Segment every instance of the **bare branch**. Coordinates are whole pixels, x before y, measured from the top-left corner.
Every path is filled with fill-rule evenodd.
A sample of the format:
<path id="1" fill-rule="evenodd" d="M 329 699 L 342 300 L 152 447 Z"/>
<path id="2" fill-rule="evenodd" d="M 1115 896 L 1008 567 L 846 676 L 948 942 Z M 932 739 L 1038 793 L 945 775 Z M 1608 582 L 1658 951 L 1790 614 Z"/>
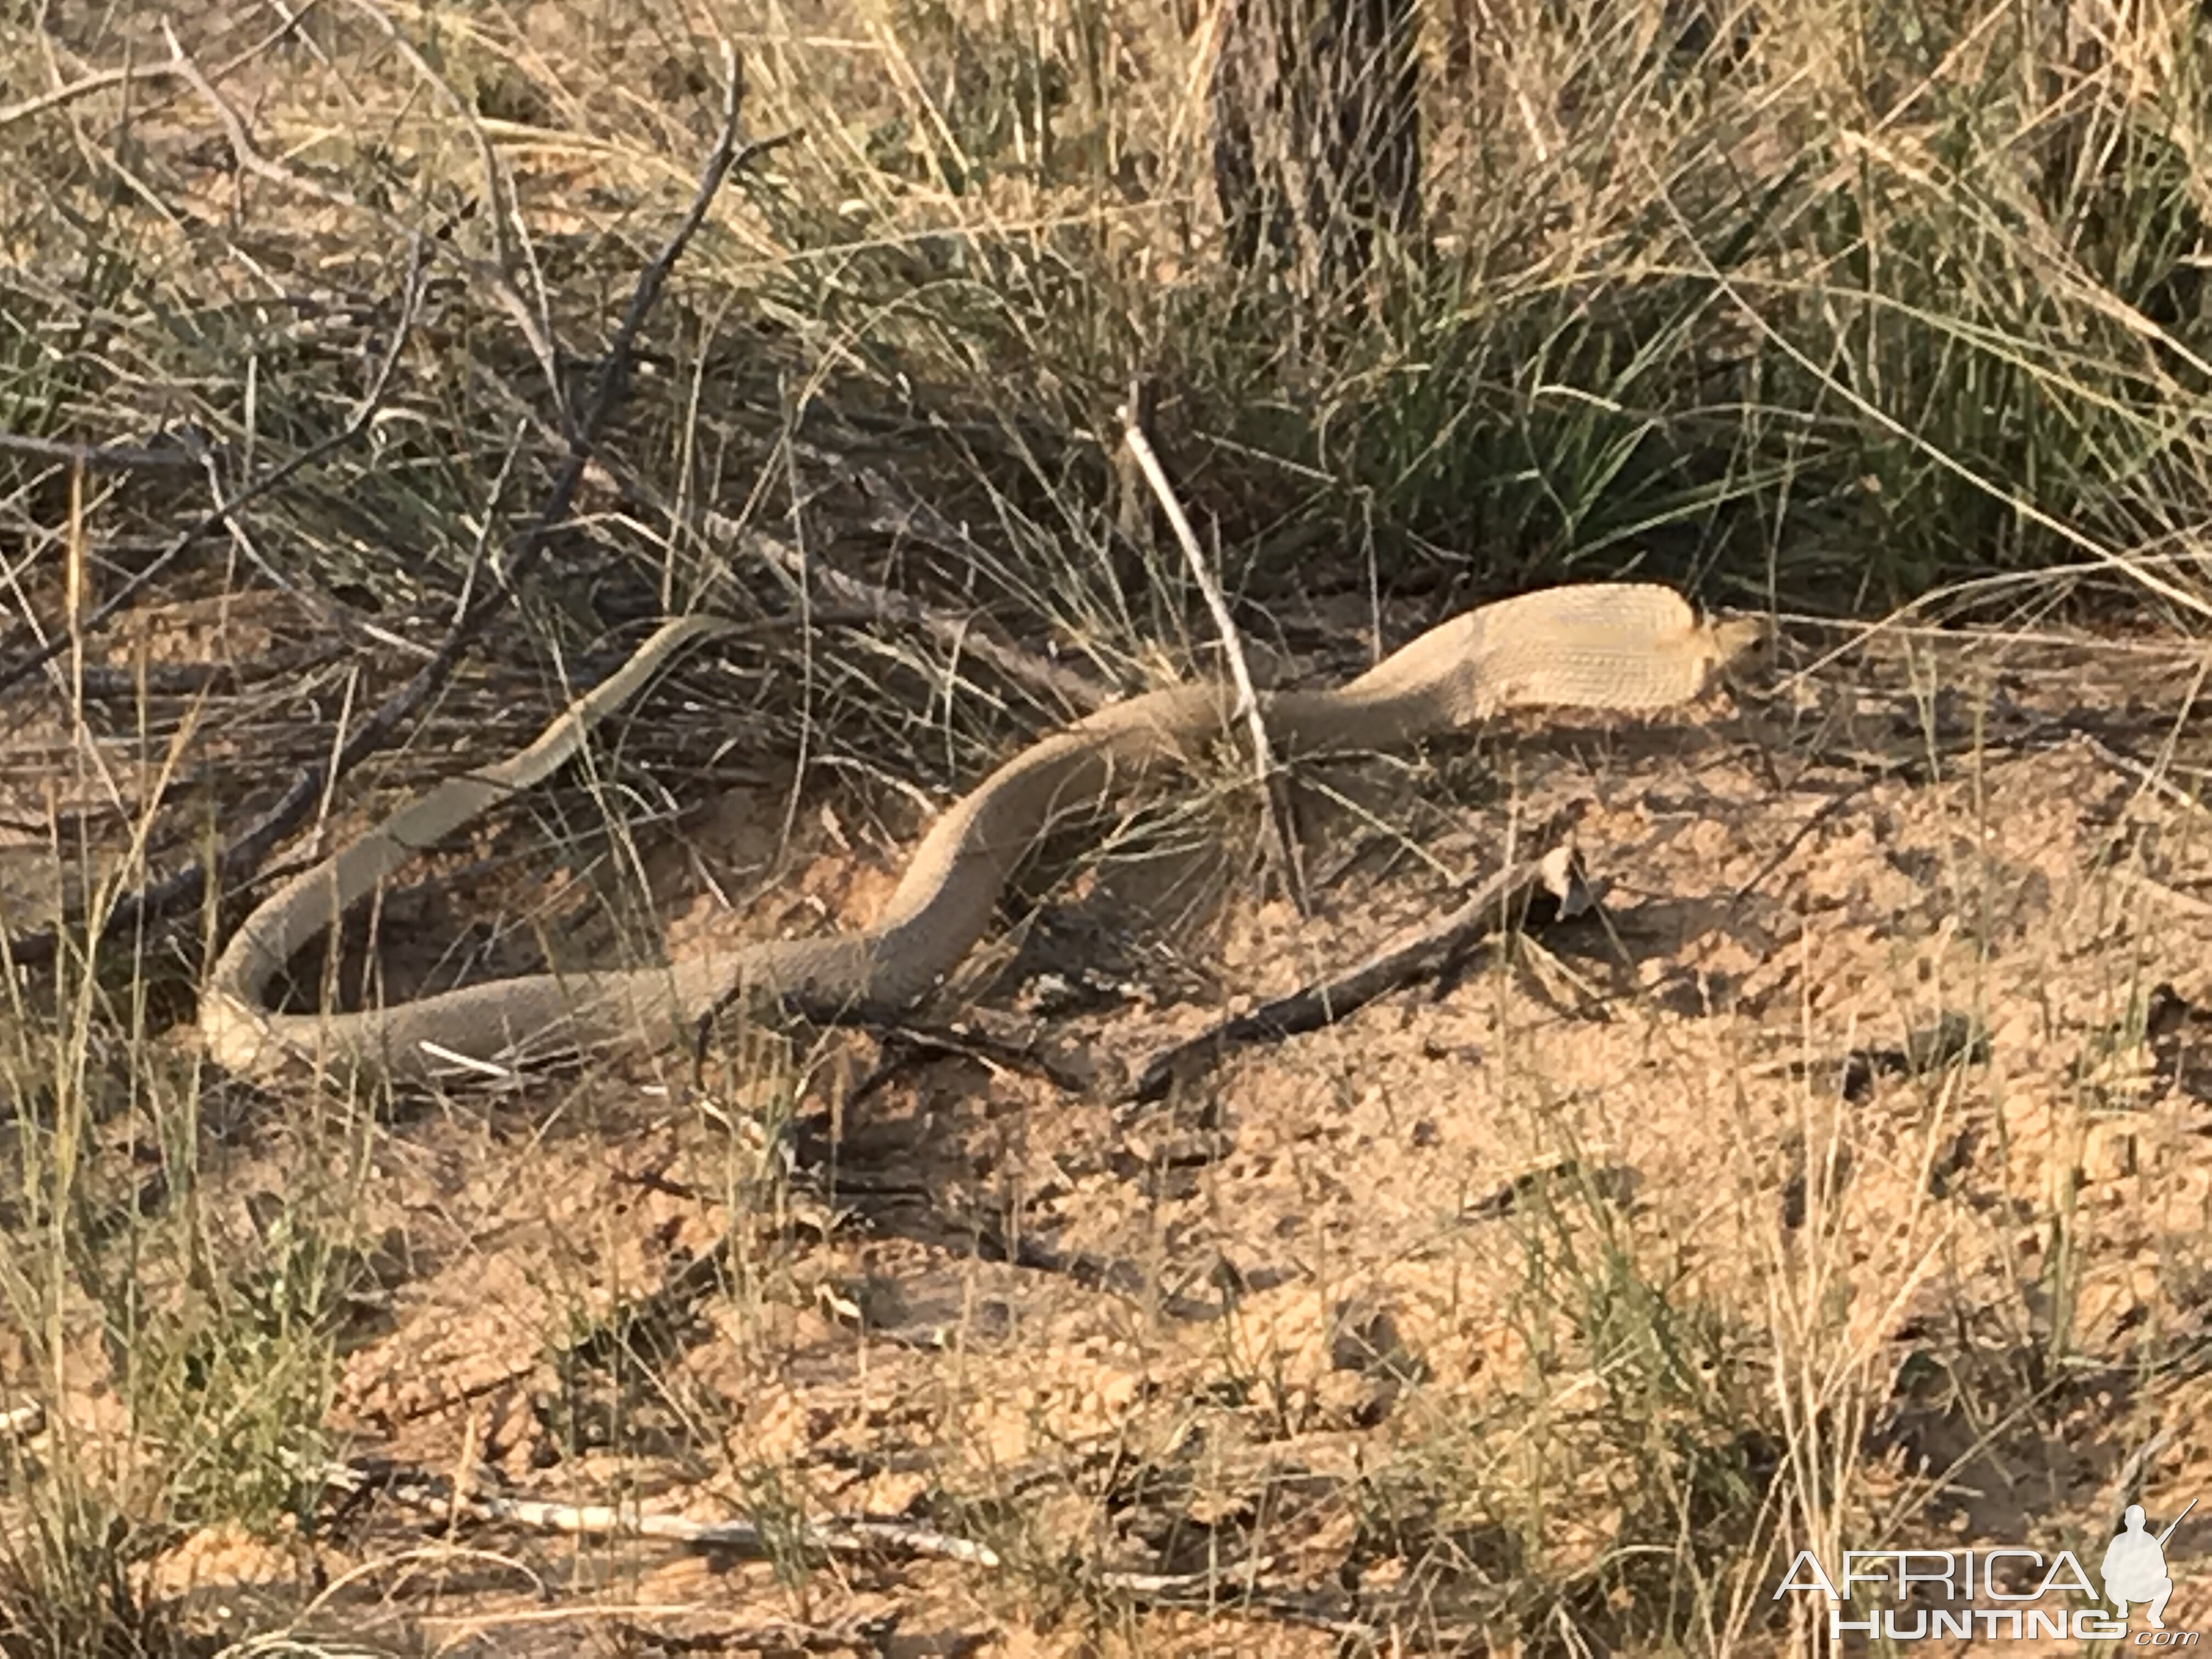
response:
<path id="1" fill-rule="evenodd" d="M 1133 1090 L 1133 1098 L 1142 1103 L 1163 1098 L 1175 1081 L 1216 1062 L 1232 1048 L 1274 1041 L 1330 1024 L 1494 933 L 1522 927 L 1533 902 L 1544 896 L 1557 900 L 1562 919 L 1581 914 L 1595 902 L 1571 843 L 1566 842 L 1536 858 L 1516 861 L 1494 875 L 1462 904 L 1387 946 L 1345 975 L 1275 999 L 1157 1053 L 1145 1066 Z"/>

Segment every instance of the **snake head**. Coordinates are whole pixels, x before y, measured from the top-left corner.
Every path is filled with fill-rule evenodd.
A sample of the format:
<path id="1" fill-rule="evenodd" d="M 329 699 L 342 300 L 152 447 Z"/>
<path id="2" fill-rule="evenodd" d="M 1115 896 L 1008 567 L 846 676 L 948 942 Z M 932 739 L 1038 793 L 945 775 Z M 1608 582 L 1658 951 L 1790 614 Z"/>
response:
<path id="1" fill-rule="evenodd" d="M 1717 683 L 1737 685 L 1747 671 L 1754 669 L 1767 655 L 1776 636 L 1771 618 L 1752 613 L 1723 613 L 1708 619 L 1703 626 L 1706 654 L 1705 688 L 1709 690 Z"/>

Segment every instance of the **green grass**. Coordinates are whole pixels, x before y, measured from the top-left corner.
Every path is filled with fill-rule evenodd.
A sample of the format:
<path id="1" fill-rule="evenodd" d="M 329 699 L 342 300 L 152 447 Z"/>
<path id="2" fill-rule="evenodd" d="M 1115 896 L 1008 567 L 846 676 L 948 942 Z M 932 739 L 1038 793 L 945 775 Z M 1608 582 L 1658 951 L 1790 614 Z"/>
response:
<path id="1" fill-rule="evenodd" d="M 139 9 L 0 4 L 0 110 L 127 62 L 149 75 L 0 118 L 0 434 L 88 443 L 204 441 L 209 465 L 84 473 L 0 448 L 0 672 L 63 617 L 75 546 L 94 604 L 210 503 L 348 428 L 396 345 L 390 387 L 365 431 L 205 539 L 151 590 L 170 601 L 280 586 L 365 665 L 272 690 L 138 706 L 130 741 L 61 765 L 70 808 L 9 793 L 4 816 L 52 832 L 56 860 L 122 884 L 206 850 L 213 828 L 398 679 L 546 494 L 572 409 L 636 274 L 684 204 L 720 104 L 718 29 L 744 63 L 746 132 L 801 135 L 731 181 L 647 331 L 645 366 L 579 510 L 472 680 L 375 780 L 391 788 L 529 729 L 555 676 L 622 623 L 702 600 L 744 616 L 787 611 L 789 580 L 698 533 L 709 505 L 933 604 L 970 605 L 1126 686 L 1203 664 L 1207 629 L 1181 562 L 1115 453 L 1132 386 L 1250 625 L 1313 592 L 1490 596 L 1544 580 L 1648 573 L 1720 601 L 1869 614 L 1944 589 L 1947 616 L 2026 602 L 2194 623 L 2210 593 L 2191 538 L 2212 507 L 2212 342 L 2204 282 L 2212 75 L 2186 8 L 2055 40 L 2024 9 L 1861 1 L 1700 10 L 1699 30 L 1657 6 L 1435 5 L 1426 23 L 1429 222 L 1419 245 L 1386 246 L 1351 302 L 1319 308 L 1288 271 L 1228 267 L 1209 191 L 1202 47 L 1215 10 L 1043 0 L 999 6 L 844 0 L 808 7 L 318 7 L 282 40 L 263 10 L 205 11 L 180 36 L 292 186 L 234 166 L 222 125 Z M 291 1127 L 281 1201 L 244 1215 L 205 1184 L 234 1125 L 228 1095 L 158 1039 L 190 1003 L 197 939 L 92 948 L 79 928 L 56 969 L 9 973 L 0 1016 L 2 1391 L 60 1400 L 94 1367 L 128 1419 L 124 1455 L 0 1450 L 0 1652 L 182 1651 L 126 1571 L 179 1531 L 219 1519 L 268 1526 L 303 1506 L 338 1367 L 381 1292 L 368 1191 L 381 1127 L 364 1102 Z M 1744 1562 L 1876 1506 L 1835 1470 L 1870 1407 L 1817 1298 L 1762 1332 L 1684 1281 L 1594 1193 L 1568 1187 L 1515 1223 L 1531 1392 L 1352 1483 L 1373 1548 L 1484 1589 L 1456 1613 L 1512 1642 L 1583 1620 L 1628 1649 L 1699 1651 L 1745 1629 Z M 1043 715 L 1000 684 L 888 635 L 823 655 L 763 654 L 757 732 L 924 791 L 959 784 Z M 2072 1211 L 2057 1203 L 2021 1352 L 2039 1398 L 2074 1354 Z M 131 805 L 174 750 L 193 786 L 161 812 L 76 817 L 119 772 Z M 1558 1555 L 1552 1491 L 1603 1492 L 1612 1543 Z M 790 1298 L 787 1227 L 775 1251 L 730 1268 L 736 1297 Z M 774 1212 L 781 1188 L 725 1171 L 733 1212 Z M 1729 1382 L 1764 1340 L 1781 1386 L 1762 1396 Z M 1541 1395 L 1562 1368 L 1600 1392 L 1563 1418 Z M 909 501 L 884 502 L 837 470 L 846 461 L 893 479 Z"/>

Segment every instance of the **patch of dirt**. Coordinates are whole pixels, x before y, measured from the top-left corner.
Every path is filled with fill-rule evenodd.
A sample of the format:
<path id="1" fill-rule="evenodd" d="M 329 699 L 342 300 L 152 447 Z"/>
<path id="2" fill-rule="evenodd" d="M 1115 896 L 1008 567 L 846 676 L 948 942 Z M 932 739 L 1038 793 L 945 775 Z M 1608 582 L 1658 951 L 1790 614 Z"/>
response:
<path id="1" fill-rule="evenodd" d="M 879 1651 L 1329 1650 L 1347 1628 L 1479 1632 L 1528 1583 L 1607 1582 L 1616 1608 L 1644 1592 L 1615 1553 L 1667 1522 L 1725 1540 L 1790 1459 L 1832 1459 L 1832 1515 L 1856 1547 L 2022 1543 L 2095 1559 L 2124 1500 L 2170 1517 L 2212 1473 L 2212 1419 L 2188 1355 L 2212 1313 L 2212 1129 L 2195 1028 L 2212 1017 L 2212 862 L 2196 808 L 2140 769 L 2170 720 L 2149 674 L 2084 716 L 2065 677 L 2020 658 L 1942 662 L 1943 700 L 1896 678 L 1645 722 L 1529 720 L 1425 759 L 1328 769 L 1301 796 L 1316 910 L 1304 918 L 1253 876 L 1250 790 L 1186 791 L 1051 897 L 935 1021 L 927 1042 L 724 1028 L 703 1058 L 632 1057 L 509 1097 L 402 1113 L 369 1136 L 353 1226 L 371 1239 L 380 1317 L 345 1353 L 326 1421 L 337 1449 L 526 1496 L 694 1518 L 866 1516 L 990 1543 L 1006 1569 L 879 1559 L 822 1570 L 495 1528 L 498 1559 L 460 1552 L 333 1601 L 465 1652 L 558 1651 L 614 1603 L 688 1608 L 656 1640 L 763 1619 Z M 1567 817 L 1607 896 L 1603 908 L 1304 1036 L 1235 1054 L 1158 1107 L 1132 1108 L 1126 1086 L 1146 1055 L 1243 1004 L 1345 968 Z M 913 825 L 802 794 L 772 779 L 722 795 L 652 848 L 645 866 L 678 953 L 717 937 L 854 925 L 882 902 Z M 416 1548 L 424 1519 L 365 1504 L 320 1540 L 336 1573 Z M 2203 1530 L 2174 1541 L 2175 1628 L 2212 1621 Z M 248 1182 L 311 1144 L 295 1111 L 222 1177 Z M 1206 1595 L 1241 1610 L 1244 1639 L 1173 1604 Z"/>

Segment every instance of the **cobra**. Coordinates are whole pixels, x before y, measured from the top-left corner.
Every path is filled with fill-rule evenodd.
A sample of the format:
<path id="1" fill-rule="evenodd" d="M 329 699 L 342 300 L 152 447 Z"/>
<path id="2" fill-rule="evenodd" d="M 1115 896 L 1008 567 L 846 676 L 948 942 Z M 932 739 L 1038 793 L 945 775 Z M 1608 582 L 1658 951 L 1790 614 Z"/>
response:
<path id="1" fill-rule="evenodd" d="M 1116 702 L 1036 742 L 997 769 L 941 816 L 924 836 L 878 917 L 866 928 L 811 938 L 755 941 L 651 968 L 512 976 L 361 1011 L 283 1012 L 270 1006 L 268 988 L 291 957 L 411 858 L 574 757 L 593 726 L 634 696 L 678 653 L 734 630 L 721 619 L 697 615 L 663 623 L 616 673 L 570 703 L 531 744 L 500 763 L 447 780 L 276 890 L 252 911 L 219 956 L 203 999 L 198 1028 L 208 1054 L 233 1073 L 268 1081 L 306 1064 L 416 1083 L 501 1072 L 550 1051 L 678 1036 L 735 998 L 755 999 L 824 1018 L 894 1012 L 926 995 L 988 929 L 1006 879 L 1056 823 L 1109 793 L 1189 759 L 1232 727 L 1231 690 L 1212 683 L 1175 686 Z M 1702 620 L 1680 593 L 1659 585 L 1618 583 L 1555 586 L 1475 608 L 1423 634 L 1357 678 L 1335 689 L 1277 690 L 1261 698 L 1271 745 L 1294 755 L 1400 748 L 1520 708 L 1548 707 L 1650 712 L 1692 700 L 1764 634 L 1756 619 Z"/>

